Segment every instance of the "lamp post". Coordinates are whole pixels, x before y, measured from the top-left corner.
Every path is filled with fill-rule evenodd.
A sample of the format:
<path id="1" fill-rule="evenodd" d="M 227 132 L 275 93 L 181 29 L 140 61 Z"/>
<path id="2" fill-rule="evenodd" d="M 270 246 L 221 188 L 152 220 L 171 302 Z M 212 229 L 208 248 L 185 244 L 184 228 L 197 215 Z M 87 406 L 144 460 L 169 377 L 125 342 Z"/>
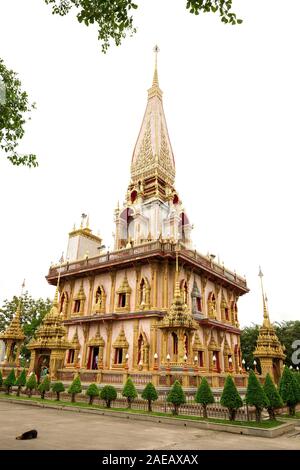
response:
<path id="1" fill-rule="evenodd" d="M 292 370 L 293 368 L 292 364 L 291 366 L 290 364 L 289 369 Z"/>
<path id="2" fill-rule="evenodd" d="M 188 369 L 187 368 L 187 360 L 188 358 L 186 353 L 183 358 L 184 362 L 184 370 Z"/>
<path id="3" fill-rule="evenodd" d="M 232 361 L 233 363 L 231 355 L 228 360 L 229 366 L 229 370 L 232 370 Z"/>
<path id="4" fill-rule="evenodd" d="M 254 370 L 255 374 L 257 372 L 256 368 L 257 362 L 255 359 L 253 362 Z"/>
<path id="5" fill-rule="evenodd" d="M 125 358 L 126 360 L 125 365 L 125 369 L 128 370 L 129 368 L 128 363 L 129 355 L 130 354 L 126 353 Z"/>
<path id="6" fill-rule="evenodd" d="M 154 356 L 154 370 L 158 370 L 158 360 L 157 362 L 158 358 L 158 355 L 155 351 Z"/>
<path id="7" fill-rule="evenodd" d="M 170 369 L 170 354 L 167 354 L 166 358 L 167 360 L 167 365 L 166 369 L 169 373 Z"/>
<path id="8" fill-rule="evenodd" d="M 246 362 L 245 359 L 242 359 L 242 370 L 245 374 L 245 366 Z"/>
<path id="9" fill-rule="evenodd" d="M 142 370 L 143 366 L 142 358 L 141 360 L 140 358 L 139 365 L 139 370 Z"/>
<path id="10" fill-rule="evenodd" d="M 212 360 L 213 360 L 213 369 L 214 371 L 216 367 L 216 363 L 217 359 L 214 353 Z"/>

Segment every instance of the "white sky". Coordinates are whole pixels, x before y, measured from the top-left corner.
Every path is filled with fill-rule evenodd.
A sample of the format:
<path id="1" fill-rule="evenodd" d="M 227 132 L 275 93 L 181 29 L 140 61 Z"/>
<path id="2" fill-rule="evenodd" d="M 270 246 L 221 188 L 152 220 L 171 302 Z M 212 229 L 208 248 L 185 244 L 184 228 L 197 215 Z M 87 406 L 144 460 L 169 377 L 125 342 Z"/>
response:
<path id="1" fill-rule="evenodd" d="M 13 168 L 4 158 L 0 159 L 1 248 L 0 279 L 0 300 L 19 293 L 22 280 L 26 278 L 28 291 L 34 296 L 53 296 L 53 288 L 44 280 L 51 261 L 57 261 L 66 249 L 68 233 L 83 211 L 89 213 L 91 226 L 95 232 L 100 231 L 106 245 L 112 245 L 113 211 L 118 199 L 123 202 L 128 183 L 131 157 L 146 104 L 147 89 L 151 84 L 153 72 L 153 45 L 159 44 L 159 81 L 164 94 L 164 108 L 176 161 L 176 185 L 191 221 L 194 225 L 193 239 L 199 252 L 215 252 L 228 268 L 246 276 L 251 292 L 239 300 L 239 314 L 241 325 L 262 321 L 262 309 L 257 265 L 262 265 L 272 321 L 299 319 L 298 287 L 299 283 L 299 113 L 300 105 L 299 30 L 300 0 L 290 0 L 283 9 L 281 0 L 234 0 L 235 11 L 245 20 L 242 26 L 226 26 L 214 15 L 193 16 L 185 10 L 185 0 L 136 0 L 140 7 L 134 15 L 138 33 L 118 48 L 112 46 L 107 55 L 101 53 L 95 28 L 82 26 L 71 16 L 63 18 L 54 16 L 42 0 L 0 0 L 0 56 L 8 66 L 18 72 L 24 88 L 37 104 L 20 150 L 37 153 L 40 165 L 38 169 Z"/>

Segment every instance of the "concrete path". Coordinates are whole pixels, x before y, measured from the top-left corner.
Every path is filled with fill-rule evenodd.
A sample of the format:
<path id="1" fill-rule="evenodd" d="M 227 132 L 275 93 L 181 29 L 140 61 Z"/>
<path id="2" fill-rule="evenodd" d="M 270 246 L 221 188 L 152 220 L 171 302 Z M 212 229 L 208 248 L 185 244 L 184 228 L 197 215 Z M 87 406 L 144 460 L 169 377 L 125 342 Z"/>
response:
<path id="1" fill-rule="evenodd" d="M 279 449 L 300 449 L 300 428 L 289 434 L 274 439 L 239 435 L 171 425 L 142 422 L 111 417 L 88 414 L 82 414 L 77 412 L 46 409 L 4 402 L 0 402 L 0 449 L 37 449 L 64 450 L 68 449 L 97 450 L 131 450 L 135 449 L 150 450 L 202 450 L 217 449 L 221 450 L 244 449 L 267 449 L 272 450 Z M 15 440 L 16 436 L 30 429 L 38 429 L 38 439 L 26 441 Z"/>

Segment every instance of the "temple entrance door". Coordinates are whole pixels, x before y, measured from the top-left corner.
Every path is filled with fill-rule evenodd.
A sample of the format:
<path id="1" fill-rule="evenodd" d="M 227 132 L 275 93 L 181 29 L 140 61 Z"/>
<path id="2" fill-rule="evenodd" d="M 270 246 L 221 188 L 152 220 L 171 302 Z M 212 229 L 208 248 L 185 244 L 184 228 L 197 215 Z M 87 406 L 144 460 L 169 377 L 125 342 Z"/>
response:
<path id="1" fill-rule="evenodd" d="M 89 354 L 87 366 L 87 369 L 97 370 L 98 368 L 99 349 L 99 347 L 95 347 L 89 347 Z"/>
<path id="2" fill-rule="evenodd" d="M 280 379 L 281 374 L 280 367 L 280 360 L 276 359 L 274 359 L 273 362 L 273 372 L 274 380 L 275 384 L 278 384 Z"/>
<path id="3" fill-rule="evenodd" d="M 49 374 L 50 355 L 50 351 L 48 354 L 43 354 L 39 355 L 35 369 L 35 374 L 36 372 L 38 382 L 39 382 L 43 371 L 44 369 L 45 371 L 46 367 Z"/>

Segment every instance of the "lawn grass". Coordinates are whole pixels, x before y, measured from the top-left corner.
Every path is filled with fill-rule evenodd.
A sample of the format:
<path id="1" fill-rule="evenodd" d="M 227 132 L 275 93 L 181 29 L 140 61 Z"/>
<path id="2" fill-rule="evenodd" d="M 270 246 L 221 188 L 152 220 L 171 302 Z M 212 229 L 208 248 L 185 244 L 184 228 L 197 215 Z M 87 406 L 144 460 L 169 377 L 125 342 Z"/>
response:
<path id="1" fill-rule="evenodd" d="M 281 413 L 280 418 L 289 419 L 300 419 L 300 411 L 299 411 L 297 412 L 296 412 L 294 416 L 290 416 L 289 414 L 282 414 Z"/>
<path id="2" fill-rule="evenodd" d="M 22 396 L 18 397 L 15 395 L 9 395 L 0 393 L 0 399 L 4 398 L 42 403 L 54 406 L 84 408 L 109 411 L 112 412 L 124 412 L 134 414 L 142 414 L 148 416 L 166 417 L 176 419 L 183 419 L 215 423 L 219 424 L 243 426 L 246 427 L 273 428 L 282 424 L 282 422 L 275 420 L 265 420 L 259 423 L 252 421 L 231 421 L 223 419 L 213 418 L 205 418 L 198 416 L 179 415 L 175 416 L 173 414 L 161 412 L 149 412 L 144 410 L 140 410 L 124 408 L 113 408 L 115 407 L 108 408 L 102 405 L 94 404 L 90 405 L 86 402 L 75 402 L 75 403 L 63 401 L 58 401 L 45 398 L 45 400 L 33 395 L 30 399 L 28 396 Z M 300 413 L 297 413 L 300 419 Z M 283 414 L 282 417 L 286 417 Z"/>

